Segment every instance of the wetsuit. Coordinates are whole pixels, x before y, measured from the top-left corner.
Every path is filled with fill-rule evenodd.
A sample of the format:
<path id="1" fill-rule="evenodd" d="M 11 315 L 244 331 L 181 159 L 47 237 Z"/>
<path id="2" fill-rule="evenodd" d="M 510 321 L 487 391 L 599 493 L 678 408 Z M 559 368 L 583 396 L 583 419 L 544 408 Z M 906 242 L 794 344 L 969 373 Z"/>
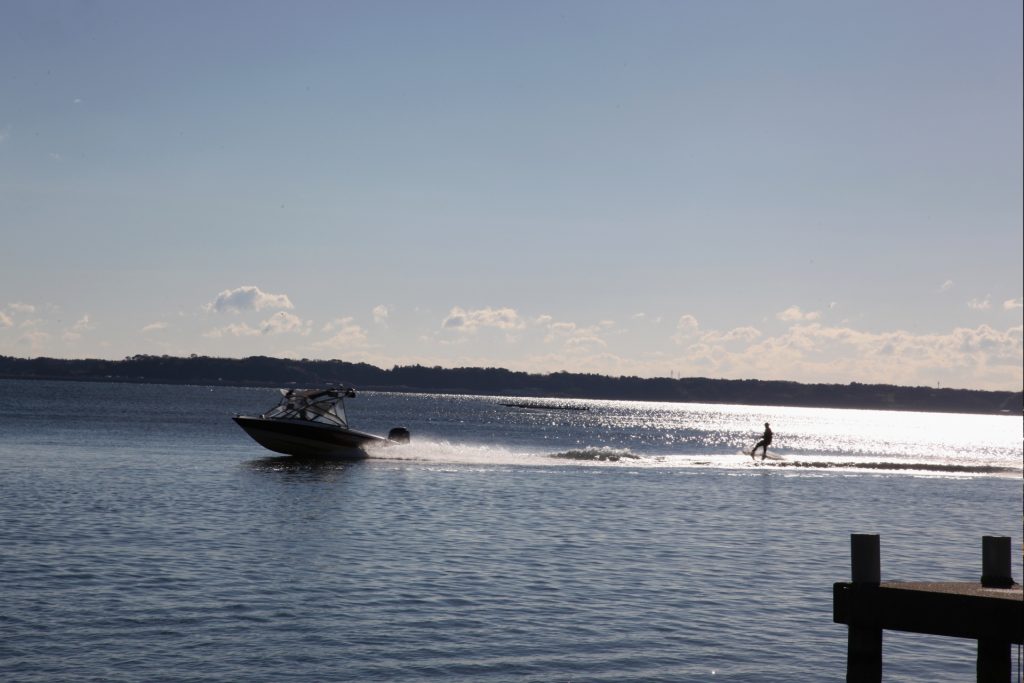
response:
<path id="1" fill-rule="evenodd" d="M 762 437 L 753 448 L 751 452 L 751 456 L 754 457 L 758 448 L 762 448 L 762 460 L 766 458 L 767 448 L 772 442 L 773 435 L 771 430 L 767 425 Z"/>

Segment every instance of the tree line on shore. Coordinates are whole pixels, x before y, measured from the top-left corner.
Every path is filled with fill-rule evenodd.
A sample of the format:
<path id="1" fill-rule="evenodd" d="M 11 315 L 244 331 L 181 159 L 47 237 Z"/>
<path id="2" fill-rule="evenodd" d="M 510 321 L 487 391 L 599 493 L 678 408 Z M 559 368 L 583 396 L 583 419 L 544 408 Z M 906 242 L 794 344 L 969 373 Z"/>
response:
<path id="1" fill-rule="evenodd" d="M 838 408 L 876 409 L 1021 415 L 1024 404 L 1024 392 L 994 391 L 856 383 L 842 384 L 808 384 L 786 381 L 738 380 L 702 378 L 647 378 L 564 372 L 536 374 L 491 367 L 444 368 L 413 365 L 384 369 L 368 364 L 334 360 L 286 359 L 258 356 L 236 359 L 192 355 L 188 357 L 136 355 L 120 360 L 86 359 L 22 358 L 0 356 L 0 378 L 280 387 L 296 386 L 305 387 L 339 383 L 369 390 L 536 397 L 576 398 Z"/>

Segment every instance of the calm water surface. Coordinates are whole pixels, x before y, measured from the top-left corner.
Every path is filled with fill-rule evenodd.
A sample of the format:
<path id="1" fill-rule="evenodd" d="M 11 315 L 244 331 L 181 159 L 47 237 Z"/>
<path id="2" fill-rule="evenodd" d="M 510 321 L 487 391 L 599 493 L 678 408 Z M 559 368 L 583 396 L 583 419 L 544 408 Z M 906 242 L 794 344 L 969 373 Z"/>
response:
<path id="1" fill-rule="evenodd" d="M 1014 578 L 1021 581 L 1021 418 L 614 402 L 573 402 L 587 411 L 520 410 L 499 406 L 495 398 L 365 393 L 348 404 L 353 425 L 379 434 L 399 423 L 412 429 L 414 443 L 355 464 L 301 461 L 264 452 L 228 419 L 233 412 L 261 412 L 276 401 L 273 390 L 224 388 L 0 381 L 0 681 L 842 681 L 845 670 L 846 629 L 831 621 L 831 584 L 849 577 L 849 533 L 881 533 L 883 579 L 978 580 L 981 535 L 1013 535 Z M 886 681 L 958 681 L 974 679 L 974 643 L 887 632 L 885 652 Z M 760 465 L 737 453 L 752 444 L 765 421 L 771 421 L 783 462 Z"/>

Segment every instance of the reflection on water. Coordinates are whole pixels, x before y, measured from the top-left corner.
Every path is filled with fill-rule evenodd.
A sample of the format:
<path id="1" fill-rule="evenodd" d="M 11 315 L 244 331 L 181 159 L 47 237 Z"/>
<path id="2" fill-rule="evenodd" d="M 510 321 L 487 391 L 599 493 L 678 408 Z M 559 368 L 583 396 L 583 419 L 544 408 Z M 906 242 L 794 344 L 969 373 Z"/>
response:
<path id="1" fill-rule="evenodd" d="M 254 472 L 271 473 L 285 473 L 314 475 L 306 478 L 315 478 L 332 479 L 336 478 L 346 471 L 363 466 L 363 461 L 344 460 L 332 458 L 296 456 L 287 456 L 283 455 L 257 459 L 245 463 L 248 468 Z"/>
<path id="2" fill-rule="evenodd" d="M 411 427 L 414 447 L 404 456 L 413 459 L 443 459 L 445 450 L 454 460 L 496 458 L 505 463 L 536 464 L 554 454 L 615 452 L 635 455 L 646 464 L 660 460 L 666 466 L 685 466 L 688 461 L 731 467 L 750 465 L 735 457 L 742 449 L 749 449 L 760 436 L 765 422 L 770 422 L 776 435 L 772 450 L 807 469 L 820 462 L 825 471 L 840 468 L 881 469 L 872 463 L 894 464 L 892 471 L 995 475 L 1021 474 L 1020 419 L 1006 416 L 915 413 L 906 412 L 592 400 L 573 401 L 586 411 L 528 411 L 496 407 L 487 397 L 406 395 L 366 392 L 357 418 L 371 426 L 400 423 Z M 621 464 L 625 459 L 593 459 L 606 464 Z M 433 444 L 446 444 L 451 448 L 435 449 Z"/>
<path id="3" fill-rule="evenodd" d="M 1020 419 L 973 416 L 940 418 L 879 412 L 591 402 L 587 411 L 512 411 L 487 398 L 365 393 L 353 405 L 352 422 L 374 433 L 402 423 L 413 429 L 413 443 L 358 462 L 290 457 L 264 451 L 230 421 L 231 412 L 263 409 L 271 390 L 0 381 L 0 566 L 4 582 L 0 637 L 0 681 L 193 680 L 499 683 L 510 681 L 690 681 L 710 678 L 763 683 L 841 679 L 846 657 L 846 629 L 832 621 L 830 586 L 849 576 L 849 533 L 882 533 L 886 580 L 977 580 L 980 535 L 1020 535 L 1020 482 L 965 468 L 1020 468 Z M 886 679 L 953 683 L 974 677 L 976 644 L 956 638 L 886 644 Z M 770 420 L 786 461 L 757 463 L 740 453 Z M 52 420 L 53 396 L 77 408 Z M 1021 577 L 1019 538 L 1014 537 L 1013 576 Z M 918 477 L 912 464 L 945 469 Z"/>

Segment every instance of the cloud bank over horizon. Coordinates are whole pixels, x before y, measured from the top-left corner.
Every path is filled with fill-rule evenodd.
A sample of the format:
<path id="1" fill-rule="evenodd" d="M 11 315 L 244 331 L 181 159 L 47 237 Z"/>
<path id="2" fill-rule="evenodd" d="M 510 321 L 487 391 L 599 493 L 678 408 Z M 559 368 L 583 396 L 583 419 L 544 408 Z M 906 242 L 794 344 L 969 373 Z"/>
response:
<path id="1" fill-rule="evenodd" d="M 526 313 L 509 306 L 449 307 L 447 314 L 423 317 L 418 328 L 397 307 L 379 304 L 361 314 L 347 315 L 320 322 L 302 316 L 288 293 L 271 294 L 254 285 L 225 290 L 189 316 L 179 316 L 172 329 L 180 330 L 173 344 L 165 339 L 173 327 L 164 320 L 140 325 L 123 355 L 139 353 L 200 354 L 233 357 L 252 355 L 343 359 L 387 367 L 402 364 L 497 367 L 536 373 L 565 371 L 617 375 L 731 378 L 837 383 L 853 382 L 1014 390 L 1024 379 L 1020 361 L 1024 356 L 1018 299 L 1010 299 L 1002 306 L 976 309 L 994 319 L 974 326 L 956 326 L 942 332 L 870 331 L 830 317 L 832 312 L 807 311 L 794 303 L 755 323 L 720 329 L 703 325 L 693 313 L 682 313 L 673 325 L 662 324 L 662 317 L 635 314 L 620 322 L 608 319 L 587 323 L 559 319 L 547 313 Z M 0 310 L 0 348 L 7 355 L 83 356 L 82 343 L 103 330 L 87 313 L 68 325 L 36 315 L 37 305 L 18 303 Z M 420 346 L 418 353 L 397 352 L 399 337 L 416 334 Z M 230 314 L 232 321 L 209 327 L 208 317 Z M 112 340 L 98 340 L 97 348 L 116 348 Z"/>

